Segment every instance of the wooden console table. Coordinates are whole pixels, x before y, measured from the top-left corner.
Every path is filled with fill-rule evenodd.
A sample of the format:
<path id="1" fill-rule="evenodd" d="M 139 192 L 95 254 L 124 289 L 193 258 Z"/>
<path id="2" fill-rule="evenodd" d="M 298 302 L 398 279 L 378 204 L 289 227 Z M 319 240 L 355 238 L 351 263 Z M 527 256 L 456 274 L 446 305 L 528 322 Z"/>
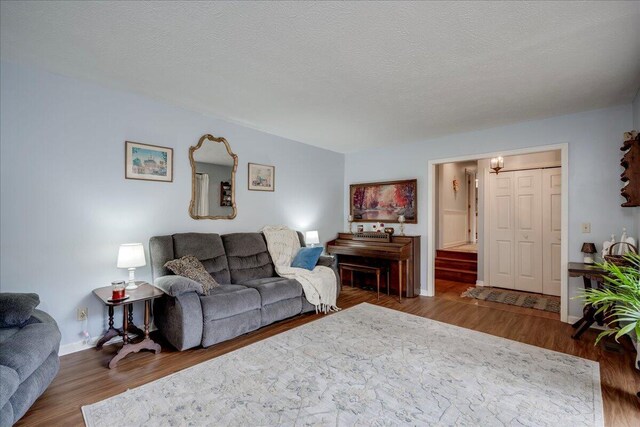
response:
<path id="1" fill-rule="evenodd" d="M 590 289 L 594 288 L 593 282 L 596 282 L 595 287 L 601 287 L 604 282 L 605 271 L 595 265 L 576 262 L 570 262 L 568 265 L 568 272 L 570 277 L 583 277 L 584 289 Z M 600 325 L 604 325 L 604 313 L 595 314 L 598 308 L 590 304 L 586 304 L 583 308 L 583 317 L 572 325 L 577 330 L 572 336 L 573 339 L 577 339 L 596 322 Z"/>
<path id="2" fill-rule="evenodd" d="M 110 286 L 94 289 L 93 293 L 108 307 L 109 315 L 109 328 L 100 340 L 96 343 L 96 347 L 99 351 L 104 344 L 114 337 L 119 336 L 123 336 L 123 346 L 112 359 L 109 363 L 109 368 L 114 368 L 120 360 L 130 353 L 135 353 L 144 349 L 154 351 L 157 355 L 161 350 L 160 345 L 154 342 L 149 336 L 149 331 L 151 304 L 152 300 L 163 295 L 163 291 L 145 282 L 136 282 L 139 288 L 132 290 L 126 290 L 127 299 L 118 301 L 110 301 L 112 296 L 112 287 Z M 133 324 L 133 303 L 143 301 L 145 306 L 144 317 L 144 330 L 140 329 Z M 123 326 L 121 330 L 114 327 L 114 309 L 118 306 L 123 306 Z M 132 343 L 128 335 L 130 332 L 144 338 L 136 343 Z"/>

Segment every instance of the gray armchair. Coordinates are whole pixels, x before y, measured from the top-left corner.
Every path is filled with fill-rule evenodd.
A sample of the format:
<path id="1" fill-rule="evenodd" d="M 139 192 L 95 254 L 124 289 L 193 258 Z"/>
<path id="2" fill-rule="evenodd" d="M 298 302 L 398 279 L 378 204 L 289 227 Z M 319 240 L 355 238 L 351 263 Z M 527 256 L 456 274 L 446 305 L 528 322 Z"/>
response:
<path id="1" fill-rule="evenodd" d="M 0 427 L 11 426 L 21 418 L 40 395 L 45 391 L 56 375 L 59 369 L 59 359 L 58 354 L 61 337 L 59 329 L 54 319 L 46 313 L 35 308 L 39 303 L 38 294 L 0 293 Z"/>

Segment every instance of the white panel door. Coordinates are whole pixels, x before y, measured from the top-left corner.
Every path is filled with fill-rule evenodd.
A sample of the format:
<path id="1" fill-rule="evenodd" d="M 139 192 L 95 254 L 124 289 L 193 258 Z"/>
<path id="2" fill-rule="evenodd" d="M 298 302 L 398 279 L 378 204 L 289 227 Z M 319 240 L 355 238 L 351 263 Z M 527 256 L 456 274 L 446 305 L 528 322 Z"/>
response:
<path id="1" fill-rule="evenodd" d="M 489 174 L 489 188 L 491 192 L 490 215 L 490 285 L 500 287 L 513 289 L 515 281 L 514 262 L 514 228 L 515 224 L 514 213 L 514 172 L 504 172 L 497 175 Z"/>
<path id="2" fill-rule="evenodd" d="M 561 168 L 554 168 L 542 170 L 542 216 L 543 232 L 542 236 L 543 244 L 543 286 L 542 293 L 552 295 L 560 296 L 561 276 L 561 190 Z"/>
<path id="3" fill-rule="evenodd" d="M 543 289 L 542 246 L 542 213 L 541 204 L 542 200 L 541 183 L 541 169 L 518 171 L 514 175 L 515 227 L 514 243 L 515 247 L 515 289 L 523 291 L 541 293 Z"/>

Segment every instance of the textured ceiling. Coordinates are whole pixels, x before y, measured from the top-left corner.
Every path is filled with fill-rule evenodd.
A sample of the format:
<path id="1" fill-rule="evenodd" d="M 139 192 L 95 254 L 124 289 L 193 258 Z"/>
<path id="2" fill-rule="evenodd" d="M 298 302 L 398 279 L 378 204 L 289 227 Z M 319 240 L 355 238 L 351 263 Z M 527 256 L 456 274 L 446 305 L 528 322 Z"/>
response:
<path id="1" fill-rule="evenodd" d="M 494 2 L 424 2 L 420 3 L 310 2 L 4 2 L 0 6 L 0 52 L 2 59 L 38 66 L 61 74 L 93 80 L 109 86 L 132 91 L 281 136 L 341 152 L 349 152 L 370 147 L 412 142 L 442 135 L 630 102 L 640 84 L 640 2 Z"/>

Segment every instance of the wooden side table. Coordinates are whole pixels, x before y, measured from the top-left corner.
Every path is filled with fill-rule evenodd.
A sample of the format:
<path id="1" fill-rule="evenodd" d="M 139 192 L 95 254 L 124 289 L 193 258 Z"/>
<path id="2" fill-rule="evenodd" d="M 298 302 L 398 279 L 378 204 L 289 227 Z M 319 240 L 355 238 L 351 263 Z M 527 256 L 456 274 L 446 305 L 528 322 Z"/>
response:
<path id="1" fill-rule="evenodd" d="M 100 350 L 104 344 L 114 337 L 119 336 L 123 336 L 123 346 L 112 359 L 109 363 L 109 368 L 114 368 L 120 360 L 130 353 L 135 353 L 144 349 L 154 351 L 157 355 L 161 350 L 160 345 L 154 342 L 149 336 L 149 331 L 151 304 L 152 300 L 163 295 L 163 291 L 143 281 L 137 281 L 138 288 L 134 290 L 126 290 L 127 299 L 116 301 L 111 301 L 112 293 L 112 287 L 108 286 L 94 289 L 93 292 L 108 308 L 109 314 L 109 327 L 105 334 L 96 344 L 96 348 Z M 133 324 L 133 303 L 143 301 L 145 305 L 144 320 L 144 330 L 140 329 Z M 118 329 L 114 328 L 114 311 L 117 306 L 123 306 L 123 329 Z M 144 338 L 136 343 L 132 343 L 128 335 L 129 333 L 133 333 Z"/>
<path id="2" fill-rule="evenodd" d="M 605 271 L 595 265 L 576 262 L 570 262 L 568 265 L 568 272 L 570 277 L 583 277 L 584 289 L 589 289 L 593 288 L 592 282 L 596 281 L 596 287 L 601 287 L 604 281 Z M 577 330 L 572 336 L 573 339 L 577 339 L 596 322 L 602 326 L 604 323 L 604 313 L 595 314 L 598 308 L 590 304 L 586 304 L 583 308 L 583 317 L 571 326 Z"/>

